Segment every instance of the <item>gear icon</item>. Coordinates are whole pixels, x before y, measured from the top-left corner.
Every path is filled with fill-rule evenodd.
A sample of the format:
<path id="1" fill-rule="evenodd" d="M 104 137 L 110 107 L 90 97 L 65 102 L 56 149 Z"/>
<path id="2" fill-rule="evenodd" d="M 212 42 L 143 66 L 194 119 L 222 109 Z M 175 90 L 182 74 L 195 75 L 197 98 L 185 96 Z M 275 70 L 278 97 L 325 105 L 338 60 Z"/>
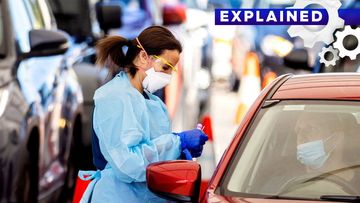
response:
<path id="1" fill-rule="evenodd" d="M 360 28 L 353 29 L 349 26 L 345 26 L 345 29 L 342 31 L 337 31 L 335 34 L 335 35 L 337 39 L 336 42 L 332 45 L 334 45 L 334 47 L 338 49 L 340 53 L 339 54 L 340 57 L 343 58 L 346 56 L 350 57 L 351 60 L 355 60 L 357 56 L 360 52 Z M 352 36 L 356 37 L 358 44 L 357 42 L 357 46 L 355 49 L 349 50 L 348 49 L 344 47 L 344 38 L 348 36 Z"/>
<path id="2" fill-rule="evenodd" d="M 329 48 L 323 47 L 321 52 L 318 54 L 320 58 L 320 63 L 322 63 L 327 67 L 331 66 L 335 66 L 336 65 L 336 61 L 339 60 L 339 55 L 338 57 L 339 52 L 336 48 L 335 50 L 332 46 L 327 47 Z M 328 60 L 325 58 L 325 54 L 328 53 L 329 51 L 332 55 L 333 56 L 332 59 Z"/>
<path id="3" fill-rule="evenodd" d="M 327 45 L 334 41 L 333 34 L 335 30 L 344 26 L 344 20 L 338 16 L 338 10 L 342 3 L 338 0 L 297 0 L 293 7 L 290 7 L 290 9 L 301 9 L 306 7 L 310 5 L 319 5 L 324 8 L 325 8 L 328 14 L 329 18 L 327 25 L 318 31 L 313 31 L 305 26 L 301 25 L 292 25 L 288 30 L 289 35 L 292 37 L 301 37 L 304 41 L 304 46 L 310 48 L 314 46 L 316 42 L 323 42 Z"/>

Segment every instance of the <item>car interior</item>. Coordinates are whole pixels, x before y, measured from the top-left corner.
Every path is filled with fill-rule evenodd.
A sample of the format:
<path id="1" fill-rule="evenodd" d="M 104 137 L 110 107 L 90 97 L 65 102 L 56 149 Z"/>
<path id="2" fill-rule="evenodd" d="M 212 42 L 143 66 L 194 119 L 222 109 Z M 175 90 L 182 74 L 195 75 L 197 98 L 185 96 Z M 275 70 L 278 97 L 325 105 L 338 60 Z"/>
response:
<path id="1" fill-rule="evenodd" d="M 272 116 L 272 122 L 262 123 L 263 130 L 256 132 L 256 129 L 251 129 L 248 134 L 252 134 L 252 139 L 259 139 L 257 142 L 258 147 L 251 147 L 258 149 L 253 150 L 252 160 L 247 162 L 250 164 L 246 167 L 240 163 L 235 169 L 231 178 L 242 180 L 237 183 L 230 180 L 228 187 L 229 191 L 239 191 L 251 194 L 257 194 L 273 196 L 286 196 L 303 198 L 305 194 L 310 199 L 318 199 L 321 195 L 333 192 L 340 195 L 356 194 L 356 191 L 360 186 L 355 185 L 360 175 L 360 168 L 359 164 L 360 150 L 358 143 L 360 143 L 360 121 L 357 107 L 341 110 L 341 107 L 335 108 L 331 111 L 331 105 L 324 105 L 324 107 L 313 105 L 301 112 L 308 112 L 315 113 L 325 120 L 328 126 L 335 125 L 337 121 L 345 133 L 343 159 L 344 165 L 333 170 L 329 171 L 309 171 L 306 166 L 300 163 L 297 159 L 297 136 L 295 127 L 300 114 L 297 110 L 276 111 Z M 338 173 L 343 171 L 352 171 L 353 179 L 345 181 L 338 177 Z M 261 134 L 266 132 L 265 138 L 257 138 L 257 133 Z M 246 176 L 239 175 L 245 171 Z M 251 140 L 246 145 L 251 145 Z M 238 170 L 241 173 L 235 174 Z M 287 107 L 282 107 L 283 110 Z M 244 157 L 239 158 L 244 160 Z"/>

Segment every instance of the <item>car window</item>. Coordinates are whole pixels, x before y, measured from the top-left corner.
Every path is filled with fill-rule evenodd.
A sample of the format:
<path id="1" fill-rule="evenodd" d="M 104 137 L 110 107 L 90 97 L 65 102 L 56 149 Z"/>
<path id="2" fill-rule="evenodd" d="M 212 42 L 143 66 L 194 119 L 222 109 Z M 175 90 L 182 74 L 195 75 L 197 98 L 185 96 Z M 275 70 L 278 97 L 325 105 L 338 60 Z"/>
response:
<path id="1" fill-rule="evenodd" d="M 25 53 L 30 51 L 29 34 L 29 32 L 32 28 L 32 23 L 28 15 L 28 12 L 24 3 L 24 1 L 18 0 L 14 1 L 8 1 L 10 6 L 10 13 L 12 21 L 14 32 L 16 35 L 16 39 L 17 45 L 21 52 Z"/>
<path id="2" fill-rule="evenodd" d="M 41 12 L 40 6 L 39 5 L 38 0 L 24 0 L 26 7 L 28 11 L 28 13 L 31 19 L 33 26 L 34 29 L 43 29 L 45 26 Z"/>
<path id="3" fill-rule="evenodd" d="M 42 17 L 45 29 L 56 29 L 56 22 L 49 5 L 47 1 L 43 0 L 38 0 L 38 6 L 41 13 L 41 17 Z"/>
<path id="4" fill-rule="evenodd" d="M 281 198 L 310 199 L 319 200 L 322 195 L 360 195 L 360 146 L 360 106 L 360 102 L 320 101 L 283 101 L 273 106 L 261 110 L 240 146 L 220 188 L 225 195 L 236 196 L 256 196 Z"/>

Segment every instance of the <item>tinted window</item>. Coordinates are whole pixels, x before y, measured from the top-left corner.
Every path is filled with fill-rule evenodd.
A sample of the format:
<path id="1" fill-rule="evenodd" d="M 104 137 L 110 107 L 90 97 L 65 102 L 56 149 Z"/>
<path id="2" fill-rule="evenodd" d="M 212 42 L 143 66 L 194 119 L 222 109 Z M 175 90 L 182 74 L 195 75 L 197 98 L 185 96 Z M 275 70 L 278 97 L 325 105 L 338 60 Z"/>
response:
<path id="1" fill-rule="evenodd" d="M 240 146 L 221 186 L 221 190 L 224 194 L 234 196 L 253 196 L 281 198 L 310 199 L 319 200 L 322 195 L 360 195 L 360 150 L 359 146 L 360 140 L 360 102 L 352 102 L 310 101 L 283 101 L 271 107 L 261 110 L 246 136 L 244 141 Z"/>
<path id="2" fill-rule="evenodd" d="M 17 44 L 21 52 L 29 52 L 30 50 L 29 36 L 29 32 L 32 28 L 32 24 L 28 15 L 28 12 L 24 3 L 24 1 L 18 0 L 13 0 L 9 1 L 11 17 L 14 30 L 15 35 L 16 33 L 16 38 Z"/>
<path id="3" fill-rule="evenodd" d="M 39 5 L 38 0 L 26 0 L 24 1 L 28 11 L 29 15 L 31 18 L 31 19 L 33 26 L 34 29 L 41 29 L 45 27 L 45 25 L 42 17 L 41 10 Z"/>
<path id="4" fill-rule="evenodd" d="M 41 11 L 42 16 L 45 28 L 48 29 L 56 28 L 56 23 L 51 11 L 50 6 L 49 6 L 47 1 L 43 0 L 38 0 L 38 5 Z"/>

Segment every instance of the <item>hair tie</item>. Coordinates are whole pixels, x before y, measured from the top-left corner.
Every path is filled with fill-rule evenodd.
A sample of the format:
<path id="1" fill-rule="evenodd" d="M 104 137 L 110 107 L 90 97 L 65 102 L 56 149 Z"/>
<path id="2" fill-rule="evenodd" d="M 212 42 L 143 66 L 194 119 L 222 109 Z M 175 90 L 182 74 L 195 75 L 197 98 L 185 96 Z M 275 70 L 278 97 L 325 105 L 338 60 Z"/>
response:
<path id="1" fill-rule="evenodd" d="M 126 43 L 127 46 L 129 47 L 133 46 L 132 40 L 127 40 Z"/>

